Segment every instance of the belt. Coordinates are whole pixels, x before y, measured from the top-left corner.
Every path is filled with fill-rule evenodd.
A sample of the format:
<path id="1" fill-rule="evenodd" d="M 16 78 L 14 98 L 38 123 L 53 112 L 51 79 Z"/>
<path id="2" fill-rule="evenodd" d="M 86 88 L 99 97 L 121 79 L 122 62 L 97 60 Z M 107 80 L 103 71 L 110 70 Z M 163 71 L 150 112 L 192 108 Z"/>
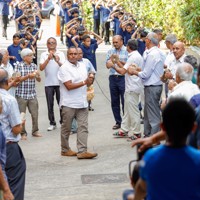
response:
<path id="1" fill-rule="evenodd" d="M 159 87 L 163 85 L 149 85 L 147 86 L 143 86 L 146 87 Z"/>
<path id="2" fill-rule="evenodd" d="M 14 144 L 19 142 L 10 141 L 7 141 L 6 144 Z"/>
<path id="3" fill-rule="evenodd" d="M 111 76 L 119 78 L 120 77 L 124 77 L 124 75 L 109 75 Z"/>

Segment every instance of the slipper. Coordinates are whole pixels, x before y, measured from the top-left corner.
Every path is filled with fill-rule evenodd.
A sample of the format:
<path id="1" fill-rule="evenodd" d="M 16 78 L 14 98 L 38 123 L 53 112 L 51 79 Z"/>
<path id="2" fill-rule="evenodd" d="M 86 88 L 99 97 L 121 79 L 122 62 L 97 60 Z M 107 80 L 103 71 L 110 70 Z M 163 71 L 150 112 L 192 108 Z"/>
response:
<path id="1" fill-rule="evenodd" d="M 39 133 L 35 133 L 31 135 L 34 137 L 41 137 L 43 136 Z"/>
<path id="2" fill-rule="evenodd" d="M 133 134 L 133 135 L 128 138 L 130 139 L 127 139 L 127 141 L 131 141 L 135 140 L 139 138 L 141 138 L 141 134 Z"/>
<path id="3" fill-rule="evenodd" d="M 124 132 L 120 130 L 118 131 L 114 133 L 113 132 L 113 136 L 118 137 L 128 137 L 128 132 Z"/>

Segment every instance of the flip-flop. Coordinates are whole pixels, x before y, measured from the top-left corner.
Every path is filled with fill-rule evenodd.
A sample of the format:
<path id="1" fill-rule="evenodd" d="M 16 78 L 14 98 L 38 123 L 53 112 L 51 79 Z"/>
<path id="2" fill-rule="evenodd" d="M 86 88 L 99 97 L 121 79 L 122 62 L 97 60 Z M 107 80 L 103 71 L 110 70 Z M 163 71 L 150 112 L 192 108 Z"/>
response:
<path id="1" fill-rule="evenodd" d="M 127 141 L 131 141 L 141 138 L 141 134 L 134 134 L 128 138 Z"/>
<path id="2" fill-rule="evenodd" d="M 128 132 L 124 132 L 120 130 L 118 131 L 114 133 L 113 132 L 113 136 L 118 137 L 128 137 Z"/>

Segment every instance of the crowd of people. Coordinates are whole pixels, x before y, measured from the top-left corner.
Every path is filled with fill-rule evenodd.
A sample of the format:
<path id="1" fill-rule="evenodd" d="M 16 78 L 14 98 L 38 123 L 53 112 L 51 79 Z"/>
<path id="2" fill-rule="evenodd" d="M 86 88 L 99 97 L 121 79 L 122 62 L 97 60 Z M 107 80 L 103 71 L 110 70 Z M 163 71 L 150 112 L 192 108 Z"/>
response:
<path id="1" fill-rule="evenodd" d="M 38 116 L 39 106 L 36 91 L 36 81 L 41 82 L 40 71 L 45 71 L 45 87 L 49 124 L 47 131 L 52 131 L 58 127 L 54 114 L 54 98 L 55 96 L 60 111 L 61 137 L 61 156 L 73 156 L 79 159 L 91 159 L 97 157 L 97 153 L 87 151 L 88 129 L 88 111 L 94 110 L 91 106 L 91 101 L 94 95 L 93 84 L 97 71 L 96 50 L 103 41 L 107 46 L 112 43 L 113 47 L 107 51 L 105 65 L 109 71 L 109 85 L 111 101 L 111 106 L 115 123 L 112 128 L 114 137 L 129 138 L 133 146 L 141 144 L 139 152 L 154 145 L 159 146 L 148 151 L 137 165 L 133 174 L 137 173 L 137 181 L 133 176 L 132 183 L 136 190 L 130 190 L 123 195 L 124 200 L 161 199 L 179 199 L 200 199 L 199 169 L 199 152 L 195 149 L 200 149 L 200 99 L 199 80 L 200 72 L 197 59 L 191 55 L 186 55 L 184 42 L 178 41 L 175 34 L 170 33 L 163 38 L 162 29 L 152 29 L 148 33 L 144 27 L 137 27 L 137 22 L 133 15 L 125 11 L 122 5 L 113 1 L 95 0 L 90 1 L 93 7 L 94 31 L 87 31 L 85 24 L 82 2 L 74 2 L 70 0 L 63 0 L 58 2 L 61 21 L 61 41 L 66 43 L 67 49 L 67 56 L 57 48 L 57 40 L 53 37 L 49 37 L 46 42 L 47 50 L 37 57 L 37 41 L 40 37 L 39 30 L 42 21 L 40 11 L 41 1 L 25 1 L 13 2 L 7 0 L 4 2 L 0 1 L 0 11 L 2 22 L 2 37 L 7 38 L 7 27 L 10 2 L 15 10 L 16 32 L 13 36 L 13 43 L 5 49 L 0 49 L 0 144 L 1 157 L 0 178 L 0 185 L 5 200 L 24 200 L 24 192 L 26 165 L 24 157 L 18 142 L 27 139 L 27 132 L 25 128 L 26 120 L 25 115 L 27 106 L 32 118 L 32 129 L 31 133 L 33 137 L 42 137 L 38 125 Z M 70 149 L 69 138 L 71 133 L 77 133 L 77 151 Z M 185 176 L 192 181 L 191 177 L 196 177 L 193 186 L 186 184 L 181 191 Z M 169 51 L 166 55 L 160 48 L 160 42 L 164 39 Z M 170 185 L 176 179 L 177 189 Z M 166 145 L 159 145 L 160 141 L 166 139 Z M 195 120 L 198 126 L 195 132 Z M 144 125 L 140 124 L 142 117 Z M 172 179 L 167 176 L 173 174 Z M 178 169 L 184 166 L 184 170 Z M 173 165 L 176 160 L 177 166 Z M 189 175 L 192 170 L 193 175 Z"/>

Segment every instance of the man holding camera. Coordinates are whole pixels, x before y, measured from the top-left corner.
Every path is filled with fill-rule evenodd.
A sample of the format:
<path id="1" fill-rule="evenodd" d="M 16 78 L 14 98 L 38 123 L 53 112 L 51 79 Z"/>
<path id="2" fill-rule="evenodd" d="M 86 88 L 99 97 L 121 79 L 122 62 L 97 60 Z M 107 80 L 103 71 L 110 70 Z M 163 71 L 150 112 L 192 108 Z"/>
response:
<path id="1" fill-rule="evenodd" d="M 78 51 L 76 47 L 70 47 L 67 52 L 67 61 L 59 68 L 58 73 L 58 78 L 60 82 L 60 88 L 61 96 L 60 103 L 62 118 L 63 122 L 61 128 L 61 156 L 77 156 L 78 159 L 90 159 L 96 157 L 98 153 L 91 153 L 87 151 L 88 124 L 88 112 L 87 91 L 87 87 L 93 83 L 94 79 L 94 74 L 88 74 L 87 69 L 83 62 L 78 62 Z M 72 151 L 69 145 L 69 138 L 71 130 L 72 121 L 75 117 L 78 125 L 77 140 L 77 144 L 78 152 Z"/>
<path id="2" fill-rule="evenodd" d="M 59 81 L 57 77 L 57 74 L 60 67 L 65 61 L 65 58 L 64 53 L 56 49 L 57 45 L 57 42 L 55 38 L 51 37 L 47 40 L 47 46 L 48 50 L 42 53 L 40 59 L 40 70 L 45 72 L 45 91 L 47 103 L 48 111 L 48 116 L 50 123 L 50 127 L 46 130 L 50 131 L 54 130 L 56 127 L 56 122 L 55 120 L 53 106 L 54 108 L 54 95 L 56 95 L 56 98 L 58 105 L 60 101 L 60 92 Z"/>

